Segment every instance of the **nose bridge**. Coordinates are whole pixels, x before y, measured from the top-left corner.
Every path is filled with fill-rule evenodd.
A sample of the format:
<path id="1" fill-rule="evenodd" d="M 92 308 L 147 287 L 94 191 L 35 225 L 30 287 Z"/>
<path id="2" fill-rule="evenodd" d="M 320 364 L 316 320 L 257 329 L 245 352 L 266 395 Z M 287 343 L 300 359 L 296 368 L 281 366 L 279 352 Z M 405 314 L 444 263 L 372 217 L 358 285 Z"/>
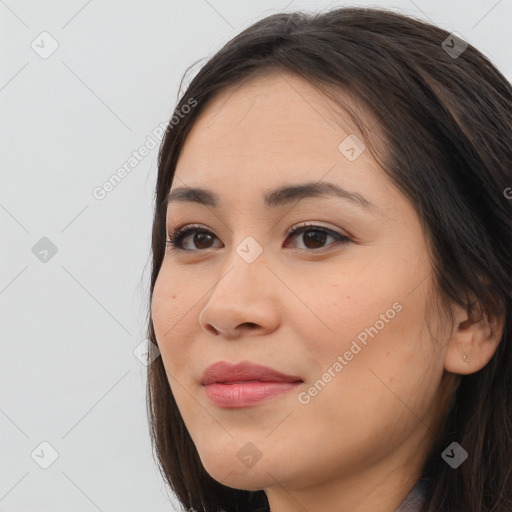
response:
<path id="1" fill-rule="evenodd" d="M 245 240 L 234 246 L 222 269 L 221 273 L 210 294 L 199 318 L 201 325 L 210 332 L 212 327 L 218 332 L 223 332 L 227 335 L 234 336 L 239 325 L 246 324 L 256 325 L 267 331 L 274 328 L 278 321 L 276 304 L 271 296 L 273 288 L 267 282 L 273 277 L 266 265 L 267 262 L 262 249 L 257 256 L 255 241 Z"/>
<path id="2" fill-rule="evenodd" d="M 227 259 L 217 282 L 214 286 L 210 299 L 211 300 L 215 294 L 225 299 L 224 294 L 228 293 L 235 294 L 239 301 L 244 299 L 246 295 L 250 298 L 256 296 L 260 287 L 271 275 L 266 265 L 266 259 L 263 253 L 263 248 L 253 237 L 246 237 L 239 243 L 233 247 L 231 253 Z"/>

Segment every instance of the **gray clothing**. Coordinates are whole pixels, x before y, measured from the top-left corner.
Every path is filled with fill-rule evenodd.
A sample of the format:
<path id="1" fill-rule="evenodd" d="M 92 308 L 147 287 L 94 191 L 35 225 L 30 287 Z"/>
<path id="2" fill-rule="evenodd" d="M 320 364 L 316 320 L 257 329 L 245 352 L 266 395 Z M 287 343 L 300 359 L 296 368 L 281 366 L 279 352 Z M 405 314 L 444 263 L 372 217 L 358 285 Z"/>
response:
<path id="1" fill-rule="evenodd" d="M 422 505 L 426 500 L 428 489 L 428 480 L 424 478 L 420 478 L 407 496 L 396 511 L 397 512 L 419 512 Z"/>

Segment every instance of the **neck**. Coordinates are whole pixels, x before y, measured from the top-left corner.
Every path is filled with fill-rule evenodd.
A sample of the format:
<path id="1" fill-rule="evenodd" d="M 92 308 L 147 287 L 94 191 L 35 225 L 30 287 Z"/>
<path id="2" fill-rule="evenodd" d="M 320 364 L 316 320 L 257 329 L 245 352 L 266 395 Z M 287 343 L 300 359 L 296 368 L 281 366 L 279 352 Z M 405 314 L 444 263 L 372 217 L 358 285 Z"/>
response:
<path id="1" fill-rule="evenodd" d="M 343 473 L 340 467 L 324 468 L 317 472 L 313 470 L 308 474 L 294 479 L 295 485 L 291 482 L 278 482 L 265 490 L 270 507 L 270 512 L 322 512 L 333 509 L 339 512 L 399 512 L 400 507 L 417 483 L 421 476 L 432 440 L 432 432 L 425 427 L 415 432 L 396 449 L 380 460 L 377 464 L 355 467 Z M 337 476 L 328 480 L 324 478 L 326 473 Z M 301 485 L 299 481 L 308 482 L 307 486 Z"/>

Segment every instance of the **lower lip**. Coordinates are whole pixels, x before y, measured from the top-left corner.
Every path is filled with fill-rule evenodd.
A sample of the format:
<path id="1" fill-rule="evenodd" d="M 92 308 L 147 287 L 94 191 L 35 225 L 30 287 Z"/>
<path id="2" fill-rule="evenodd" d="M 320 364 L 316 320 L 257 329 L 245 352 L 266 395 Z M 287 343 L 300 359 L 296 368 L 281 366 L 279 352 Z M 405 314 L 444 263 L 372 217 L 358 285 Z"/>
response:
<path id="1" fill-rule="evenodd" d="M 217 406 L 232 408 L 249 406 L 257 404 L 268 399 L 287 392 L 299 385 L 303 382 L 274 382 L 248 381 L 244 382 L 231 384 L 214 383 L 204 386 L 205 391 L 210 400 Z"/>

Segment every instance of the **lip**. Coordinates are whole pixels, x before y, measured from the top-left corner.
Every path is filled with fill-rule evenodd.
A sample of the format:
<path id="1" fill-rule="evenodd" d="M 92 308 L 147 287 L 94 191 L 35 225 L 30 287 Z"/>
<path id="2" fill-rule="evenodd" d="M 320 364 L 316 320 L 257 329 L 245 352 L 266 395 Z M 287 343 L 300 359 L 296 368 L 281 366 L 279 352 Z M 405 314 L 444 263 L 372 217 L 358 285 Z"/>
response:
<path id="1" fill-rule="evenodd" d="M 274 382 L 292 382 L 303 381 L 299 376 L 286 375 L 274 369 L 264 366 L 248 362 L 244 362 L 233 364 L 224 361 L 220 361 L 209 366 L 203 374 L 201 385 L 208 385 L 214 383 L 229 383 L 251 381 Z"/>
<path id="2" fill-rule="evenodd" d="M 208 397 L 215 405 L 230 408 L 251 406 L 273 397 L 287 392 L 304 382 L 299 376 L 289 375 L 280 372 L 272 368 L 248 362 L 233 364 L 221 361 L 210 365 L 205 371 L 201 380 L 201 384 L 204 388 Z"/>

